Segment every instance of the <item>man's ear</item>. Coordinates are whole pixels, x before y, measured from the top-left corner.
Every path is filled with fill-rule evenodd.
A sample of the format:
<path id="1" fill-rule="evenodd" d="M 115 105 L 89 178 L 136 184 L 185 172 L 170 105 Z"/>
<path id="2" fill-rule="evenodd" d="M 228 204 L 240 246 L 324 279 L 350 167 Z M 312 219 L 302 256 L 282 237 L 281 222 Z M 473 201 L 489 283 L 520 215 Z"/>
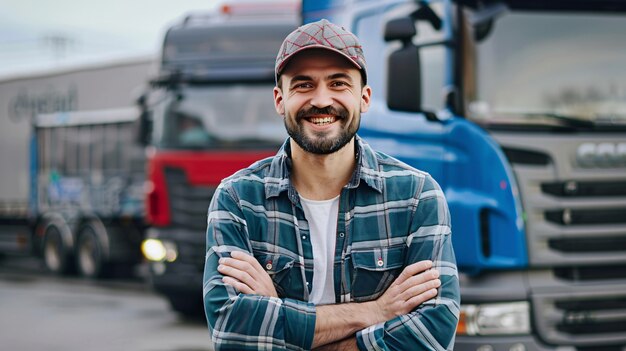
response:
<path id="1" fill-rule="evenodd" d="M 361 109 L 361 113 L 364 113 L 368 111 L 371 101 L 371 96 L 372 90 L 370 86 L 369 85 L 365 85 L 362 89 L 361 96 L 361 101 L 360 105 Z"/>
<path id="2" fill-rule="evenodd" d="M 273 88 L 274 103 L 276 111 L 279 115 L 284 116 L 285 113 L 284 102 L 282 94 L 282 90 L 278 87 L 277 86 Z"/>

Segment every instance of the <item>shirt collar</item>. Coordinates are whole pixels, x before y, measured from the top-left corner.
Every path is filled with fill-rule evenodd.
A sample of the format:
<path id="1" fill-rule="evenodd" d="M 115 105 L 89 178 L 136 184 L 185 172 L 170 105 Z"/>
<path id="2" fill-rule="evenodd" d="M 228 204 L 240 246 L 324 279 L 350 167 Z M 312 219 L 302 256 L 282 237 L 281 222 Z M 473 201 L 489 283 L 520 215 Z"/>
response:
<path id="1" fill-rule="evenodd" d="M 288 137 L 272 160 L 267 176 L 273 181 L 265 182 L 265 190 L 266 198 L 277 196 L 284 191 L 288 191 L 289 198 L 296 202 L 297 194 L 293 186 L 290 181 L 290 176 L 292 164 L 291 159 L 290 139 Z M 362 180 L 369 186 L 379 192 L 382 192 L 382 179 L 379 175 L 378 168 L 378 161 L 374 150 L 364 141 L 357 135 L 356 138 L 356 151 L 357 165 L 350 180 L 345 188 L 357 188 Z"/>

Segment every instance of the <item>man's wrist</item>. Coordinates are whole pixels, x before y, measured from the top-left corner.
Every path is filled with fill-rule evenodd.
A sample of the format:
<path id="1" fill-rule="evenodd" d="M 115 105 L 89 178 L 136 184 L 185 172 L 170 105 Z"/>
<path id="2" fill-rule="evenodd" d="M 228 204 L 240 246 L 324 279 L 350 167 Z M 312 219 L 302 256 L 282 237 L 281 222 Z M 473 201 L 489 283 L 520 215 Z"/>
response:
<path id="1" fill-rule="evenodd" d="M 367 318 L 365 320 L 367 325 L 365 325 L 362 329 L 366 328 L 373 325 L 389 320 L 388 319 L 385 313 L 385 310 L 377 300 L 374 300 L 361 303 L 362 307 L 367 310 L 367 315 L 366 313 Z"/>
<path id="2" fill-rule="evenodd" d="M 357 332 L 382 322 L 386 321 L 381 313 L 380 305 L 374 301 L 366 301 L 368 302 L 340 304 L 320 306 L 316 307 L 316 314 L 315 335 L 313 343 L 314 348 L 350 337 L 354 337 Z"/>
<path id="3" fill-rule="evenodd" d="M 313 351 L 359 351 L 356 338 L 352 336 L 342 340 L 313 349 Z"/>

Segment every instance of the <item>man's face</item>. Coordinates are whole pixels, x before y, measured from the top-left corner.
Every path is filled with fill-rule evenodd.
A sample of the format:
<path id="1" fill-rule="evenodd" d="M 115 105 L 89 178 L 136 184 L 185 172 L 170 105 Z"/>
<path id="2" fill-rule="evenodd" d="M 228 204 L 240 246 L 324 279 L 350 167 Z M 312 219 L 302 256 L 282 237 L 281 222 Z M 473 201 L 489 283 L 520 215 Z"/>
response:
<path id="1" fill-rule="evenodd" d="M 361 112 L 366 112 L 369 106 L 371 90 L 368 86 L 362 86 L 360 71 L 345 58 L 338 54 L 324 49 L 309 49 L 297 54 L 289 62 L 282 74 L 280 82 L 281 86 L 274 89 L 275 106 L 278 113 L 284 116 L 284 121 L 288 134 L 304 151 L 322 155 L 335 152 L 351 141 L 359 128 Z"/>

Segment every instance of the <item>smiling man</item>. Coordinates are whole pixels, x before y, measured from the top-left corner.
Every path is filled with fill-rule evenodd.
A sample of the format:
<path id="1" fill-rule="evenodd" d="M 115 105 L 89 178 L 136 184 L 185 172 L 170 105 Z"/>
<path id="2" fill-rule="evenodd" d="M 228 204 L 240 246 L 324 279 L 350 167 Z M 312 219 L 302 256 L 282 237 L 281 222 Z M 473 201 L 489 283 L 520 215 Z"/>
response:
<path id="1" fill-rule="evenodd" d="M 299 27 L 285 39 L 276 60 L 275 106 L 290 136 L 275 157 L 262 160 L 224 180 L 214 194 L 209 210 L 204 285 L 205 312 L 216 350 L 381 350 L 452 350 L 459 311 L 458 276 L 452 247 L 449 212 L 442 191 L 430 175 L 374 150 L 357 136 L 361 115 L 368 110 L 372 91 L 367 84 L 366 64 L 358 39 L 350 32 L 325 20 Z"/>

